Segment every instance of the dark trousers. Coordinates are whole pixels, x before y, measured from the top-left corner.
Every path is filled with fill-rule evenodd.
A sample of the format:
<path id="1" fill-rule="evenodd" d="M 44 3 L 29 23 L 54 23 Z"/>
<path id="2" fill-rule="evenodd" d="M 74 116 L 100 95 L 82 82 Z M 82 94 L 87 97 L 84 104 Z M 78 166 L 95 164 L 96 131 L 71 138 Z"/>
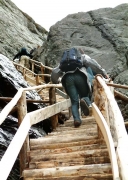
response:
<path id="1" fill-rule="evenodd" d="M 89 88 L 87 83 L 87 79 L 85 75 L 81 72 L 80 71 L 76 71 L 73 73 L 67 73 L 64 78 L 65 86 L 65 87 L 67 91 L 67 93 L 69 96 L 70 97 L 72 106 L 71 105 L 72 113 L 74 120 L 79 120 L 81 121 L 79 113 L 79 99 L 83 98 L 84 97 L 89 97 Z"/>

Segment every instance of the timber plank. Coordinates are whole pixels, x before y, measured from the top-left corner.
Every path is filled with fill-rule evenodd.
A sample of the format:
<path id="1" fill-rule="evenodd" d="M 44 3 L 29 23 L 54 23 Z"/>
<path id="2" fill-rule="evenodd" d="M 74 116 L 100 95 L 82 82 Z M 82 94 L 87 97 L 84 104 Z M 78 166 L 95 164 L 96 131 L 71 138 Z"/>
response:
<path id="1" fill-rule="evenodd" d="M 56 137 L 49 137 L 45 138 L 43 137 L 44 138 L 32 139 L 30 141 L 31 145 L 37 145 L 43 143 L 41 144 L 53 143 L 51 144 L 56 143 L 60 143 L 71 142 L 82 141 L 91 139 L 95 139 L 98 137 L 96 136 L 92 136 L 83 134 L 82 136 L 77 135 L 71 136 L 73 135 L 69 136 L 68 135 L 68 139 L 65 135 L 60 137 L 59 138 L 55 136 Z"/>
<path id="2" fill-rule="evenodd" d="M 91 139 L 83 141 L 73 142 L 60 143 L 62 142 L 58 143 L 50 144 L 42 144 L 44 143 L 36 145 L 31 145 L 30 143 L 30 146 L 31 150 L 42 149 L 49 149 L 62 148 L 66 147 L 79 146 L 85 145 L 96 144 L 105 144 L 104 140 L 95 138 L 96 139 Z"/>
<path id="3" fill-rule="evenodd" d="M 95 124 L 96 122 L 93 116 L 89 116 L 82 118 L 81 116 L 82 124 L 82 125 L 87 124 Z M 70 119 L 65 121 L 65 126 L 71 126 L 74 121 L 72 115 Z"/>
<path id="4" fill-rule="evenodd" d="M 78 130 L 74 131 L 72 130 L 71 132 L 67 131 L 66 131 L 61 134 L 61 132 L 59 132 L 59 134 L 56 133 L 49 136 L 45 136 L 45 138 L 50 138 L 50 137 L 54 138 L 58 138 L 56 139 L 61 138 L 62 138 L 66 136 L 67 137 L 74 136 L 78 135 L 76 136 L 84 136 L 82 135 L 86 136 L 84 135 L 89 136 L 94 136 L 99 134 L 97 133 L 96 129 L 92 128 L 94 129 L 88 129 L 86 130 L 82 129 L 82 131 L 76 131 Z"/>
<path id="5" fill-rule="evenodd" d="M 40 169 L 24 170 L 23 173 L 23 177 L 35 177 L 37 178 L 46 177 L 50 178 L 55 177 L 62 177 L 79 176 L 86 176 L 87 178 L 87 175 L 98 174 L 100 178 L 100 175 L 109 174 L 113 173 L 111 171 L 111 165 L 108 163 L 105 164 L 101 164 L 87 165 L 70 166 L 66 167 L 49 168 Z"/>
<path id="6" fill-rule="evenodd" d="M 87 145 L 77 146 L 66 147 L 66 146 L 62 148 L 50 149 L 41 149 L 31 150 L 29 153 L 30 156 L 34 156 L 35 155 L 36 157 L 37 153 L 39 155 L 43 154 L 44 155 L 51 154 L 66 153 L 80 151 L 87 150 L 91 150 L 100 148 L 101 149 L 105 149 L 106 147 L 106 145 L 92 144 L 91 145 Z"/>
<path id="7" fill-rule="evenodd" d="M 97 128 L 97 124 L 89 124 L 83 125 L 83 124 L 79 127 L 78 128 L 74 128 L 74 123 L 73 123 L 69 126 L 65 126 L 65 124 L 59 124 L 59 125 L 56 129 L 56 130 L 61 132 L 67 130 L 65 131 L 70 130 L 71 130 L 80 129 L 78 130 L 82 129 L 95 128 Z"/>
<path id="8" fill-rule="evenodd" d="M 71 166 L 75 166 L 79 164 L 80 165 L 98 164 L 103 163 L 110 163 L 110 160 L 108 156 L 103 156 L 97 157 L 93 156 L 95 157 L 91 157 L 83 158 L 85 157 L 79 158 L 73 158 L 75 159 L 66 158 L 62 160 L 61 159 L 59 160 L 42 161 L 40 162 L 30 162 L 29 167 L 29 169 L 39 169 L 44 168 L 59 167 Z"/>
<path id="9" fill-rule="evenodd" d="M 54 130 L 54 132 L 48 134 L 49 138 L 51 136 L 55 136 L 56 134 L 57 138 L 60 134 L 61 136 L 65 134 L 68 136 L 68 134 L 75 134 L 73 133 L 77 134 L 75 133 L 80 134 L 82 134 L 88 132 L 97 132 L 97 129 L 95 128 L 90 128 L 86 129 L 88 128 L 84 129 L 74 128 L 75 129 L 68 130 L 68 129 L 64 131 L 60 132 L 61 131 Z"/>
<path id="10" fill-rule="evenodd" d="M 93 176 L 91 175 L 80 176 L 76 176 L 62 177 L 52 177 L 48 178 L 50 177 L 44 178 L 45 177 L 41 178 L 31 178 L 33 177 L 29 178 L 25 178 L 24 180 L 113 180 L 112 174 L 98 175 L 100 174 L 94 174 Z"/>
<path id="11" fill-rule="evenodd" d="M 66 158 L 67 157 L 72 159 L 73 158 L 90 157 L 99 156 L 97 157 L 104 156 L 108 156 L 108 150 L 106 149 L 96 149 L 94 150 L 89 150 L 73 152 L 57 154 L 41 155 L 31 156 L 30 157 L 31 162 L 44 161 L 57 160 L 61 159 L 61 160 Z"/>

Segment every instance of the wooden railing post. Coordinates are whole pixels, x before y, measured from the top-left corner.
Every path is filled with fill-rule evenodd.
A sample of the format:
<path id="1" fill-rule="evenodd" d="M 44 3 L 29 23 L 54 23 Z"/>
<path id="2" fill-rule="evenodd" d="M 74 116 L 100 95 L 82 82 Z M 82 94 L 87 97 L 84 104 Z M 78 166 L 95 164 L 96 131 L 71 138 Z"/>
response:
<path id="1" fill-rule="evenodd" d="M 26 70 L 27 69 L 23 68 L 23 76 L 25 80 L 26 78 Z"/>
<path id="2" fill-rule="evenodd" d="M 21 149 L 19 154 L 20 162 L 20 175 L 21 175 L 23 170 L 28 166 L 28 162 L 27 151 L 29 151 L 29 134 L 26 138 L 26 139 Z M 26 97 L 26 92 L 23 92 L 21 97 L 18 102 L 17 106 L 18 108 L 17 107 L 18 117 L 18 126 L 19 124 L 19 127 L 22 122 L 24 118 L 27 113 Z"/>
<path id="3" fill-rule="evenodd" d="M 104 104 L 103 105 L 104 101 L 101 100 L 102 95 L 101 97 L 102 88 L 96 79 L 95 81 L 94 79 L 93 84 L 93 95 L 94 101 L 97 106 L 100 110 L 101 112 L 105 109 L 103 108 Z M 98 134 L 99 139 L 104 139 L 101 131 L 98 125 L 97 124 Z"/>
<path id="4" fill-rule="evenodd" d="M 41 64 L 41 73 L 44 74 L 45 70 L 44 72 L 44 68 Z M 44 81 L 44 76 L 42 76 L 42 80 Z"/>
<path id="5" fill-rule="evenodd" d="M 55 95 L 56 92 L 54 87 L 53 87 L 49 89 L 49 99 L 50 105 L 57 103 L 56 102 L 56 93 Z M 58 115 L 57 114 L 55 115 L 50 118 L 52 127 L 52 129 L 56 129 L 56 128 L 58 124 Z"/>
<path id="6" fill-rule="evenodd" d="M 38 78 L 40 78 L 38 74 L 36 76 L 36 85 L 39 85 L 40 83 L 40 79 Z"/>
<path id="7" fill-rule="evenodd" d="M 32 63 L 32 72 L 34 72 L 34 62 L 30 62 Z"/>

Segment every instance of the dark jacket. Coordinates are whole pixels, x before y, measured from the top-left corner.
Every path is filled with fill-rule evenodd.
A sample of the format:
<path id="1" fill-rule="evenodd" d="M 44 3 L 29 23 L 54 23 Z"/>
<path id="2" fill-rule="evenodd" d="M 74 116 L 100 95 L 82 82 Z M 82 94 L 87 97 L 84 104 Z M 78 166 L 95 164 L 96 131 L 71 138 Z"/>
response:
<path id="1" fill-rule="evenodd" d="M 30 58 L 34 57 L 29 53 L 27 52 L 26 48 L 21 48 L 21 50 L 17 53 L 13 59 L 13 60 L 16 59 L 20 59 L 21 56 L 26 55 L 24 56 L 29 56 Z"/>
<path id="2" fill-rule="evenodd" d="M 81 60 L 82 60 L 83 67 L 79 69 L 80 68 L 75 69 L 78 70 L 84 74 L 87 78 L 87 83 L 89 87 L 90 93 L 92 93 L 92 82 L 94 78 L 94 77 L 96 74 L 100 74 L 105 78 L 107 77 L 107 73 L 106 72 L 95 60 L 90 58 L 88 55 L 85 54 L 81 56 Z M 67 92 L 66 89 L 64 78 L 67 73 L 73 73 L 76 71 L 69 71 L 65 73 L 63 72 L 59 69 L 59 64 L 57 67 L 52 70 L 51 77 L 51 81 L 56 84 L 60 82 L 62 82 L 62 84 L 64 87 L 66 92 Z"/>

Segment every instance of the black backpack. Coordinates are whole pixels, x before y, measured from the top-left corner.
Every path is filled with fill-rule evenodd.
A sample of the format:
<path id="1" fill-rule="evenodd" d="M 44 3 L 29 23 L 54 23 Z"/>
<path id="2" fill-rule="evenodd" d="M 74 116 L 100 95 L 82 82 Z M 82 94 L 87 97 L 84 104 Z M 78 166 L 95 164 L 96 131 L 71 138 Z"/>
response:
<path id="1" fill-rule="evenodd" d="M 64 51 L 60 62 L 59 68 L 64 72 L 70 71 L 74 71 L 77 67 L 80 68 L 82 67 L 81 56 L 81 55 L 77 49 L 75 48 L 71 48 L 71 49 Z"/>

